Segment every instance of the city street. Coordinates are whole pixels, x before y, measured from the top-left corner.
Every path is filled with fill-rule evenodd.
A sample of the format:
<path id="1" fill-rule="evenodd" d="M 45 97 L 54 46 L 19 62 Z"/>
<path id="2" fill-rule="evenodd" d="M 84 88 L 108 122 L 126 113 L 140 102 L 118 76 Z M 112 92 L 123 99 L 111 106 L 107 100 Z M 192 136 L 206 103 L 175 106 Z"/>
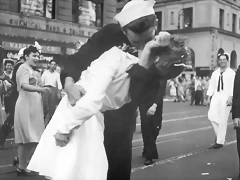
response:
<path id="1" fill-rule="evenodd" d="M 142 138 L 140 128 L 140 122 L 138 119 L 136 133 L 135 131 L 133 142 L 132 176 L 131 180 L 203 180 L 207 179 L 216 180 L 236 180 L 238 175 L 238 159 L 236 145 L 235 131 L 230 118 L 229 119 L 226 145 L 222 148 L 217 150 L 208 149 L 214 142 L 214 133 L 207 118 L 207 107 L 197 106 L 190 106 L 189 102 L 181 103 L 165 102 L 164 105 L 163 126 L 157 141 L 159 155 L 159 159 L 151 166 L 143 166 L 144 160 L 141 156 L 142 150 Z M 9 139 L 7 145 L 9 149 L 0 151 L 0 180 L 13 180 L 17 179 L 22 180 L 43 180 L 46 178 L 40 177 L 23 177 L 19 178 L 16 176 L 15 169 L 11 164 L 13 159 L 16 154 L 16 148 L 13 139 Z"/>

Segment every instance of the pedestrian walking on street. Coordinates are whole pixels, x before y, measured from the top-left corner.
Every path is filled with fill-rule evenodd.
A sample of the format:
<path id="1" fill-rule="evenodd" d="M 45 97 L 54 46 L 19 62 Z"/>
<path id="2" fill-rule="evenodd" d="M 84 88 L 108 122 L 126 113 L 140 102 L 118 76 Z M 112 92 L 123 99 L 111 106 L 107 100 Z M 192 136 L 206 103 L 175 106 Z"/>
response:
<path id="1" fill-rule="evenodd" d="M 200 105 L 201 102 L 203 97 L 202 90 L 202 85 L 200 80 L 201 78 L 197 76 L 196 75 L 195 82 L 195 95 L 194 100 L 195 98 L 195 105 Z"/>
<path id="2" fill-rule="evenodd" d="M 51 89 L 51 92 L 43 95 L 43 99 L 44 115 L 45 125 L 47 125 L 49 121 L 52 117 L 58 104 L 59 100 L 61 96 L 62 85 L 60 79 L 60 75 L 56 70 L 57 65 L 56 61 L 52 60 L 50 62 L 50 66 L 49 70 L 44 71 L 41 78 L 42 80 L 42 85 Z M 48 119 L 46 119 L 46 118 L 48 114 Z"/>
<path id="3" fill-rule="evenodd" d="M 234 122 L 234 126 L 236 130 L 237 148 L 238 153 L 239 167 L 238 166 L 239 172 L 239 179 L 240 177 L 240 65 L 237 70 L 234 82 L 233 98 L 232 103 L 232 118 Z"/>
<path id="4" fill-rule="evenodd" d="M 178 93 L 179 101 L 185 102 L 185 98 L 184 87 L 183 78 L 179 77 L 178 80 Z"/>
<path id="5" fill-rule="evenodd" d="M 30 46 L 24 50 L 24 54 L 23 54 L 25 61 L 18 69 L 16 76 L 17 89 L 19 94 L 15 107 L 14 121 L 15 143 L 19 144 L 18 148 L 18 152 L 19 164 L 17 170 L 17 174 L 20 176 L 24 176 L 33 175 L 31 172 L 27 171 L 27 165 L 40 139 L 45 127 L 43 117 L 43 111 L 41 93 L 46 93 L 50 90 L 44 87 L 44 88 L 38 86 L 37 78 L 36 74 L 33 69 L 36 65 L 39 58 L 39 53 L 36 47 Z"/>
<path id="6" fill-rule="evenodd" d="M 141 129 L 143 141 L 143 150 L 142 155 L 145 159 L 144 165 L 148 165 L 154 163 L 153 159 L 157 159 L 159 158 L 158 153 L 156 142 L 158 136 L 162 126 L 162 122 L 163 102 L 163 98 L 165 94 L 166 84 L 167 86 L 167 82 L 168 81 L 164 80 L 160 82 L 159 83 L 158 87 L 159 85 L 157 96 L 152 98 L 153 100 L 154 98 L 154 104 L 140 104 L 139 107 L 141 122 Z"/>
<path id="7" fill-rule="evenodd" d="M 208 75 L 205 79 L 205 84 L 203 94 L 203 105 L 206 106 L 207 102 L 207 93 L 209 85 L 209 79 Z"/>
<path id="8" fill-rule="evenodd" d="M 232 69 L 228 67 L 229 58 L 230 58 L 228 53 L 223 53 L 218 55 L 218 59 L 220 67 L 216 70 L 212 74 L 207 93 L 208 99 L 207 104 L 211 104 L 208 113 L 208 118 L 210 121 L 213 127 L 215 133 L 216 139 L 215 145 L 211 148 L 217 149 L 223 147 L 225 140 L 227 129 L 227 124 L 232 104 L 233 93 L 234 83 L 235 73 Z M 210 100 L 211 97 L 211 102 Z"/>
<path id="9" fill-rule="evenodd" d="M 193 105 L 195 102 L 195 95 L 196 95 L 195 91 L 196 93 L 195 88 L 195 78 L 194 76 L 191 80 L 190 87 L 189 87 L 191 95 L 191 101 L 190 105 Z"/>
<path id="10" fill-rule="evenodd" d="M 174 100 L 174 102 L 177 102 L 177 94 L 176 90 L 177 92 L 175 80 L 173 78 L 172 81 L 171 79 L 169 83 L 170 91 L 170 95 Z"/>

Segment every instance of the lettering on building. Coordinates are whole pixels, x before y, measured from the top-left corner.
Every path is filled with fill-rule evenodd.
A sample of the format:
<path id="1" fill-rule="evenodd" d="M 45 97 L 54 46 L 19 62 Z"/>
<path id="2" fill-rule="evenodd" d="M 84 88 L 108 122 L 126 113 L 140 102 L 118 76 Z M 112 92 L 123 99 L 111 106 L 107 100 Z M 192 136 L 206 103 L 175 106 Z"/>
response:
<path id="1" fill-rule="evenodd" d="M 3 46 L 3 48 L 7 49 L 16 50 L 18 51 L 19 50 L 23 48 L 28 47 L 32 45 L 35 45 L 33 44 L 25 44 L 21 43 L 9 42 L 2 42 Z M 61 54 L 61 47 L 49 46 L 41 46 L 42 48 L 42 52 L 45 53 L 60 54 Z"/>
<path id="2" fill-rule="evenodd" d="M 26 28 L 39 30 L 43 30 L 51 32 L 62 33 L 72 35 L 81 36 L 90 37 L 98 30 L 86 29 L 81 29 L 77 26 L 70 26 L 69 24 L 69 27 L 65 26 L 62 26 L 61 24 L 54 22 L 46 22 L 43 20 L 41 20 L 42 22 L 31 20 L 24 20 L 16 18 L 17 19 L 11 18 L 8 23 L 9 25 L 14 26 Z"/>

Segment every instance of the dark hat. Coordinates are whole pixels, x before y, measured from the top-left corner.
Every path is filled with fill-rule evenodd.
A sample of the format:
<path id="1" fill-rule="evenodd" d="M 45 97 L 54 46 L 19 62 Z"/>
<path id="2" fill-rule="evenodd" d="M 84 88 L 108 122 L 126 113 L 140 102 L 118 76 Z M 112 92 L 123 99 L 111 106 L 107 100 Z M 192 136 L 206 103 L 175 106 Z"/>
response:
<path id="1" fill-rule="evenodd" d="M 4 62 L 4 66 L 5 66 L 9 63 L 13 65 L 14 65 L 14 61 L 10 59 L 6 59 Z"/>

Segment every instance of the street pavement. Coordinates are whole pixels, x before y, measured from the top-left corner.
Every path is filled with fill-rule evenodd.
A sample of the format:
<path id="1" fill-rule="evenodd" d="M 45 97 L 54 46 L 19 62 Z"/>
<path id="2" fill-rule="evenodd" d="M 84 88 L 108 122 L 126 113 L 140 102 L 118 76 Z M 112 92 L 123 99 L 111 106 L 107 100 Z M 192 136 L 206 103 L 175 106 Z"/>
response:
<path id="1" fill-rule="evenodd" d="M 136 131 L 134 135 L 132 153 L 133 151 L 132 166 L 132 176 L 131 180 L 205 180 L 209 179 L 214 180 L 238 180 L 238 158 L 237 153 L 235 131 L 233 127 L 231 118 L 229 118 L 228 128 L 225 147 L 217 150 L 207 149 L 213 145 L 215 139 L 213 130 L 210 123 L 207 119 L 207 107 L 199 106 L 190 106 L 188 102 L 184 103 L 165 102 L 164 107 L 163 124 L 157 142 L 159 158 L 152 166 L 143 166 L 144 160 L 141 156 L 143 145 L 140 127 L 140 121 L 138 118 Z M 46 178 L 40 177 L 17 177 L 15 171 L 15 167 L 12 167 L 11 163 L 16 153 L 16 146 L 10 138 L 7 143 L 8 149 L 0 151 L 0 180 L 43 180 Z"/>

